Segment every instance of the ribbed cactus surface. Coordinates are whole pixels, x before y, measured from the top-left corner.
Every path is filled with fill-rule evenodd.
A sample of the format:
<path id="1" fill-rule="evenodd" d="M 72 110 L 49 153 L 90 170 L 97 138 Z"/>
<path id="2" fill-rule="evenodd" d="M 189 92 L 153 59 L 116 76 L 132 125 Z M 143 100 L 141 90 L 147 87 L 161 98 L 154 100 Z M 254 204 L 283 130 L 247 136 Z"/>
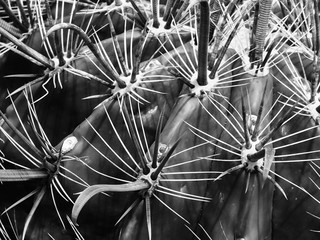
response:
<path id="1" fill-rule="evenodd" d="M 158 239 L 230 239 L 245 240 L 319 239 L 320 223 L 320 160 L 319 42 L 319 1 L 215 0 L 159 0 L 119 0 L 115 1 L 65 0 L 28 0 L 24 1 L 0 0 L 0 207 L 0 239 L 91 239 L 153 240 Z"/>

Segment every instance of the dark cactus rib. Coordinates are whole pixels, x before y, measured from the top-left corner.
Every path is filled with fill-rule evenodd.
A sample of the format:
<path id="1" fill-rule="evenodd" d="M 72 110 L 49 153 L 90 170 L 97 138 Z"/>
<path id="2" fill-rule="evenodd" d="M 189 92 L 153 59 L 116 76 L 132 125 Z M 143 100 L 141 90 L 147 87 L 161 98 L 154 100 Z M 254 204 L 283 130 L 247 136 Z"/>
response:
<path id="1" fill-rule="evenodd" d="M 5 21 L 0 18 L 0 28 L 1 28 L 12 34 L 13 36 L 20 39 L 21 37 L 22 39 L 22 36 L 21 31 L 9 23 Z"/>
<path id="2" fill-rule="evenodd" d="M 96 48 L 96 47 L 91 41 L 84 31 L 79 27 L 74 24 L 66 23 L 59 23 L 61 24 L 57 24 L 48 30 L 46 37 L 47 37 L 52 33 L 58 30 L 63 29 L 70 29 L 74 30 L 78 33 L 81 38 L 89 48 L 100 63 L 108 72 L 111 76 L 110 77 L 117 82 L 119 87 L 122 88 L 126 87 L 126 83 L 122 80 L 120 78 L 118 74 L 112 69 L 110 65 L 99 53 Z"/>
<path id="3" fill-rule="evenodd" d="M 264 106 L 264 102 L 266 97 L 266 93 L 267 85 L 268 82 L 266 82 L 264 90 L 261 101 L 258 113 L 256 122 L 255 127 L 252 134 L 252 141 L 256 141 L 257 139 L 258 134 L 260 129 L 260 124 L 262 116 L 262 114 Z"/>
<path id="4" fill-rule="evenodd" d="M 152 5 L 153 21 L 153 27 L 155 28 L 159 28 L 160 24 L 159 19 L 159 0 L 152 0 Z"/>
<path id="5" fill-rule="evenodd" d="M 16 45 L 21 51 L 34 59 L 40 63 L 44 66 L 52 70 L 53 69 L 54 69 L 52 65 L 51 66 L 51 61 L 46 57 L 36 51 L 28 46 L 12 35 L 12 34 L 1 28 L 0 29 L 0 35 L 1 35 Z"/>
<path id="6" fill-rule="evenodd" d="M 269 17 L 270 15 L 271 10 L 272 0 L 264 0 L 266 1 L 261 1 L 259 8 L 259 17 L 257 23 L 256 39 L 255 40 L 256 44 L 255 55 L 255 61 L 257 61 L 257 65 L 260 66 L 262 59 L 266 35 L 268 28 Z"/>
<path id="7" fill-rule="evenodd" d="M 0 0 L 0 4 L 8 15 L 9 17 L 18 28 L 23 32 L 27 32 L 28 31 L 27 27 L 22 24 L 14 14 L 4 0 Z"/>
<path id="8" fill-rule="evenodd" d="M 206 1 L 201 1 L 200 4 L 200 30 L 199 34 L 198 53 L 198 76 L 197 81 L 200 86 L 202 86 L 207 85 L 208 82 L 207 78 L 208 58 L 208 51 L 209 31 L 210 11 L 208 2 Z"/>

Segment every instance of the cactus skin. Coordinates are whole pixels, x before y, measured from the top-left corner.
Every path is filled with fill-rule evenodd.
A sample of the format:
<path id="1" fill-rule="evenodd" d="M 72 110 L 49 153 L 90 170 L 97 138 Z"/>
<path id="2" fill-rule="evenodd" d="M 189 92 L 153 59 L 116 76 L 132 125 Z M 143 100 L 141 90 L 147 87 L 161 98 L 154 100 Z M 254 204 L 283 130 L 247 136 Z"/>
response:
<path id="1" fill-rule="evenodd" d="M 96 4 L 88 1 L 49 3 L 52 13 L 44 13 L 45 29 L 55 28 L 56 38 L 48 37 L 54 53 L 46 53 L 37 18 L 28 12 L 11 21 L 17 10 L 7 9 L 4 26 L 0 24 L 2 48 L 9 41 L 25 38 L 17 44 L 43 63 L 39 65 L 32 63 L 30 59 L 13 52 L 0 52 L 0 108 L 10 123 L 0 119 L 0 173 L 5 181 L 0 185 L 2 211 L 39 188 L 47 190 L 26 231 L 25 239 L 80 239 L 75 228 L 86 239 L 248 239 L 318 239 L 320 191 L 319 164 L 319 105 L 311 111 L 310 104 L 317 103 L 316 81 L 318 76 L 315 46 L 309 45 L 317 39 L 297 38 L 317 22 L 308 18 L 310 7 L 300 8 L 304 2 L 294 5 L 295 1 L 259 1 L 257 24 L 251 31 L 254 10 L 250 9 L 257 1 L 166 1 L 119 1 Z M 39 195 L 35 194 L 9 211 L 20 236 L 24 230 L 26 218 Z M 77 217 L 78 226 L 75 225 L 74 209 L 87 191 L 100 185 L 111 186 L 88 200 Z M 249 49 L 239 49 L 235 47 L 241 40 L 238 35 L 242 28 L 251 33 L 256 47 L 253 60 Z M 93 46 L 72 45 L 71 52 L 60 51 L 69 44 L 78 42 L 78 35 L 70 29 L 70 23 L 86 32 Z M 20 150 L 17 144 L 40 161 L 35 171 L 26 170 L 20 183 L 15 175 L 22 168 L 36 168 Z M 0 238 L 4 238 L 5 230 L 11 231 L 9 239 L 15 239 L 9 222 L 4 213 L 0 219 Z M 12 74 L 36 74 L 34 78 L 7 76 Z M 55 74 L 55 79 L 44 78 L 33 84 L 32 79 Z M 78 53 L 69 63 L 66 56 L 71 53 Z M 141 182 L 140 188 L 131 191 L 130 186 Z M 99 45 L 105 52 L 90 52 Z M 66 230 L 60 222 L 57 211 L 61 214 Z M 7 91 L 12 92 L 20 90 L 7 99 Z M 65 69 L 54 63 L 66 62 Z M 124 81 L 123 85 L 113 82 L 117 78 Z M 36 115 L 37 129 L 31 128 Z M 69 69 L 79 70 L 78 75 L 72 74 Z M 19 3 L 26 8 L 29 1 Z M 110 64 L 111 68 L 103 68 L 102 64 Z M 67 202 L 63 199 L 67 195 L 72 201 Z M 252 68 L 252 63 L 263 70 Z M 74 222 L 69 222 L 67 217 L 71 216 Z M 111 20 L 113 27 L 106 26 Z M 256 124 L 251 115 L 256 115 Z M 284 26 L 275 26 L 275 22 Z"/>

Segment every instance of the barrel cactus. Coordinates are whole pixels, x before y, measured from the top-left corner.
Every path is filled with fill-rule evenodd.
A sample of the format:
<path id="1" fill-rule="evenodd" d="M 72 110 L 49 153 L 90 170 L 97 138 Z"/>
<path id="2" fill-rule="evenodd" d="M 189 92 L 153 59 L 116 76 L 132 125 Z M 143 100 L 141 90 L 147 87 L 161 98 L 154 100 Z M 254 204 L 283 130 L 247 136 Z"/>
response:
<path id="1" fill-rule="evenodd" d="M 0 239 L 11 239 L 216 239 L 258 240 L 267 239 L 318 239 L 320 230 L 320 129 L 320 99 L 319 92 L 320 54 L 319 1 L 252 0 L 243 1 L 235 0 L 159 0 L 121 0 L 91 1 L 87 0 L 23 1 L 0 0 L 0 164 L 1 198 Z"/>

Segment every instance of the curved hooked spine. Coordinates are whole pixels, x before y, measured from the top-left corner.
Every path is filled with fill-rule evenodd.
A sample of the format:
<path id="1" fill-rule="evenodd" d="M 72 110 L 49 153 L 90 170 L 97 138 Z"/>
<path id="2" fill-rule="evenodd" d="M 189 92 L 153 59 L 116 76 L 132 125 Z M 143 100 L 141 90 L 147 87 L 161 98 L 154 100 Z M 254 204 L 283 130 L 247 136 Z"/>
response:
<path id="1" fill-rule="evenodd" d="M 159 0 L 152 0 L 152 5 L 153 21 L 153 27 L 155 28 L 159 28 L 160 24 L 159 19 Z"/>
<path id="2" fill-rule="evenodd" d="M 141 180 L 137 180 L 134 182 L 122 184 L 101 184 L 93 185 L 85 189 L 80 195 L 75 202 L 72 211 L 72 219 L 75 224 L 77 224 L 77 219 L 82 209 L 87 202 L 95 195 L 102 192 L 131 192 L 143 190 L 147 190 L 150 186 L 150 185 L 147 181 Z"/>
<path id="3" fill-rule="evenodd" d="M 61 29 L 70 29 L 76 31 L 98 60 L 105 69 L 106 70 L 110 73 L 112 79 L 114 79 L 117 83 L 120 88 L 122 88 L 126 87 L 126 83 L 122 80 L 120 79 L 119 74 L 114 71 L 111 67 L 109 63 L 99 54 L 96 47 L 82 29 L 76 25 L 71 23 L 59 23 L 61 24 L 56 24 L 56 25 L 49 29 L 45 37 L 46 38 L 52 33 Z"/>

